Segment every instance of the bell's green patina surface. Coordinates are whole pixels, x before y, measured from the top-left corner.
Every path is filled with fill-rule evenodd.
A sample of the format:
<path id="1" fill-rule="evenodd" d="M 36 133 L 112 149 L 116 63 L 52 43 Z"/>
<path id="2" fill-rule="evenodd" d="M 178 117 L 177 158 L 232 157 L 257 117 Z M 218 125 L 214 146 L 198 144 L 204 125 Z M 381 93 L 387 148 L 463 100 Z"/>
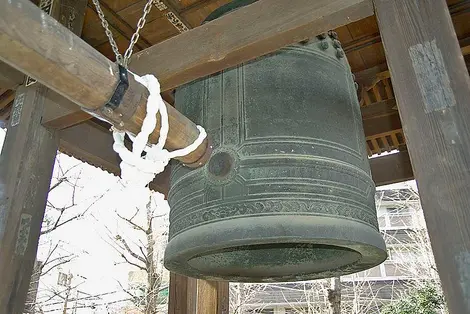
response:
<path id="1" fill-rule="evenodd" d="M 169 200 L 171 207 L 169 241 L 165 256 L 165 266 L 172 271 L 193 277 L 217 280 L 261 282 L 303 280 L 337 276 L 368 269 L 382 262 L 386 257 L 385 245 L 378 230 L 374 198 L 375 187 L 371 177 L 365 146 L 361 115 L 354 82 L 348 64 L 335 33 L 330 32 L 305 43 L 291 46 L 237 67 L 191 83 L 179 88 L 176 93 L 177 109 L 197 123 L 203 125 L 212 139 L 214 148 L 213 156 L 203 168 L 191 170 L 177 164 L 173 165 Z M 220 10 L 219 15 L 250 1 L 233 1 L 230 7 Z"/>

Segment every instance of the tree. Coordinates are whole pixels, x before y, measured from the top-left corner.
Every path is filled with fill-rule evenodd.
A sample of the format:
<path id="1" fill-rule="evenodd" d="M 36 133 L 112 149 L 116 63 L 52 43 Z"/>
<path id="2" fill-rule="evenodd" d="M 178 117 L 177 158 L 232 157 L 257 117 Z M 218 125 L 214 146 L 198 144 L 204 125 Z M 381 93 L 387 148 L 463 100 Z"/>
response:
<path id="1" fill-rule="evenodd" d="M 340 277 L 333 277 L 335 278 L 331 278 L 331 288 L 327 290 L 328 292 L 328 300 L 330 303 L 330 310 L 331 314 L 340 314 L 341 312 L 341 281 Z"/>
<path id="2" fill-rule="evenodd" d="M 386 307 L 382 312 L 382 314 L 417 314 L 415 313 L 424 314 L 437 314 L 444 309 L 445 305 L 444 298 L 443 296 L 434 285 L 426 285 L 414 291 L 403 299 L 397 302 L 391 304 Z"/>
<path id="3" fill-rule="evenodd" d="M 257 305 L 252 303 L 265 291 L 267 284 L 241 283 L 230 283 L 229 288 L 229 308 L 231 314 L 239 314 L 256 313 L 256 311 L 264 310 L 265 304 Z"/>
<path id="4" fill-rule="evenodd" d="M 120 284 L 121 288 L 129 295 L 136 307 L 146 314 L 152 314 L 157 313 L 159 306 L 166 303 L 166 298 L 161 297 L 162 283 L 162 279 L 164 274 L 163 261 L 163 254 L 164 248 L 167 242 L 168 232 L 168 221 L 169 207 L 162 202 L 163 195 L 156 193 L 151 193 L 146 206 L 136 206 L 131 215 L 125 215 L 121 214 L 116 211 L 116 217 L 128 227 L 122 229 L 115 234 L 109 230 L 108 235 L 108 242 L 119 254 L 123 261 L 115 263 L 126 263 L 134 267 L 138 271 L 133 274 L 134 278 L 139 277 L 139 273 L 146 273 L 146 279 L 145 283 L 140 280 L 134 280 L 130 287 L 126 288 Z"/>
<path id="5" fill-rule="evenodd" d="M 61 287 L 52 286 L 44 284 L 40 285 L 41 279 L 76 259 L 78 254 L 87 253 L 83 251 L 79 252 L 68 249 L 68 243 L 54 236 L 55 232 L 74 221 L 82 219 L 96 203 L 99 200 L 104 196 L 106 192 L 90 198 L 86 198 L 80 197 L 80 203 L 77 199 L 79 193 L 82 188 L 80 184 L 83 163 L 58 153 L 50 188 L 40 235 L 37 258 L 33 272 L 29 290 L 25 307 L 25 313 L 42 313 L 44 307 L 59 300 L 64 301 L 67 291 Z M 67 159 L 66 166 L 62 165 L 65 159 Z"/>

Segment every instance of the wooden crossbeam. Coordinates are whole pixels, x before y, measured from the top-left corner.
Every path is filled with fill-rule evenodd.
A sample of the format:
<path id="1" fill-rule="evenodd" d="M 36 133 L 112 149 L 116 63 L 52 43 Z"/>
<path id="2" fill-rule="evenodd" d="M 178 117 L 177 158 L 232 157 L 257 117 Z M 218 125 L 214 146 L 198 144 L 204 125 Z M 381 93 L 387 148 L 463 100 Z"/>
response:
<path id="1" fill-rule="evenodd" d="M 149 73 L 154 74 L 158 77 L 163 91 L 169 90 L 198 78 L 203 77 L 250 60 L 281 48 L 285 46 L 314 36 L 320 33 L 372 15 L 373 9 L 370 0 L 322 0 L 318 1 L 304 0 L 261 0 L 257 2 L 211 22 L 183 33 L 135 54 L 130 63 L 131 70 L 141 75 Z M 74 124 L 73 116 L 76 116 L 77 109 L 68 113 L 72 118 L 63 118 L 60 123 L 50 122 L 57 127 L 64 128 Z M 243 25 L 242 31 L 239 25 Z"/>
<path id="2" fill-rule="evenodd" d="M 369 159 L 371 169 L 372 177 L 376 185 L 379 186 L 401 182 L 414 179 L 410 158 L 407 151 L 401 151 L 401 152 L 374 158 Z"/>
<path id="3" fill-rule="evenodd" d="M 0 61 L 0 88 L 7 89 L 14 89 L 18 86 L 24 82 L 24 74 L 12 67 L 3 62 Z"/>
<path id="4" fill-rule="evenodd" d="M 154 73 L 158 76 L 163 90 L 171 89 L 183 84 L 250 60 L 262 55 L 275 51 L 283 47 L 312 37 L 318 34 L 375 14 L 370 0 L 293 0 L 289 1 L 281 0 L 260 0 L 215 20 L 153 46 L 138 53 L 131 59 L 130 68 L 138 74 Z"/>

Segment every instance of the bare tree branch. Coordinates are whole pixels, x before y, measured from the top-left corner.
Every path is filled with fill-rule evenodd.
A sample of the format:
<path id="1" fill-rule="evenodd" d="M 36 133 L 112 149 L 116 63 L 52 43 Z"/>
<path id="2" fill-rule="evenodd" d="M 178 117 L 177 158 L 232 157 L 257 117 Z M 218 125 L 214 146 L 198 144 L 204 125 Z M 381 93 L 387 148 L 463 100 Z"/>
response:
<path id="1" fill-rule="evenodd" d="M 128 259 L 124 254 L 121 254 L 121 256 L 127 263 L 136 267 L 144 271 L 146 271 L 148 270 L 144 267 L 130 261 Z"/>
<path id="2" fill-rule="evenodd" d="M 133 257 L 144 263 L 146 263 L 146 261 L 144 257 L 140 256 L 131 249 L 124 238 L 123 238 L 119 235 L 117 235 L 116 238 L 116 240 L 121 241 L 121 242 L 128 253 Z"/>
<path id="3" fill-rule="evenodd" d="M 140 245 L 139 248 L 145 260 L 146 265 L 150 264 L 149 263 L 149 261 L 148 256 L 149 252 L 145 253 L 142 247 Z"/>
<path id="4" fill-rule="evenodd" d="M 134 228 L 144 232 L 145 234 L 146 232 L 146 230 L 142 227 L 132 221 L 133 218 L 129 219 L 122 216 L 117 213 L 115 214 L 121 219 L 132 225 Z M 132 216 L 135 217 L 135 216 L 136 215 Z"/>
<path id="5" fill-rule="evenodd" d="M 59 266 L 70 262 L 76 258 L 78 256 L 74 255 L 67 258 L 65 258 L 57 263 L 51 266 L 46 270 L 42 272 L 42 276 L 46 275 L 48 273 L 55 268 Z"/>

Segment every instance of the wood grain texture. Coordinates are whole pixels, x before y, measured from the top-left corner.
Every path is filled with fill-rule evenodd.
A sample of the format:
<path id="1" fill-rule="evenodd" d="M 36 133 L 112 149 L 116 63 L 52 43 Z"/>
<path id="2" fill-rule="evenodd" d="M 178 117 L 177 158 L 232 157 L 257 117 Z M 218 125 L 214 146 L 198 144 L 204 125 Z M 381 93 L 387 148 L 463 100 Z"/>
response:
<path id="1" fill-rule="evenodd" d="M 222 282 L 217 282 L 217 301 L 218 299 L 217 308 L 217 314 L 229 314 L 229 300 L 230 296 L 229 289 L 229 282 L 224 282 L 220 281 Z"/>
<path id="2" fill-rule="evenodd" d="M 197 280 L 197 314 L 218 314 L 218 283 L 213 281 Z"/>
<path id="3" fill-rule="evenodd" d="M 0 110 L 1 110 L 5 109 L 14 99 L 15 97 L 15 93 L 13 90 L 9 90 L 0 95 Z"/>
<path id="4" fill-rule="evenodd" d="M 7 89 L 15 89 L 21 84 L 24 82 L 24 74 L 3 62 L 0 61 L 0 88 Z"/>
<path id="5" fill-rule="evenodd" d="M 117 84 L 117 66 L 56 21 L 42 12 L 27 0 L 13 0 L 9 2 L 0 2 L 0 50 L 0 58 L 37 79 L 48 87 L 87 110 L 93 111 L 93 115 L 99 116 L 134 134 L 139 132 L 146 113 L 146 101 L 148 94 L 141 85 L 134 80 L 133 76 L 129 74 L 129 87 L 123 98 L 122 104 L 114 111 L 101 110 L 113 93 Z M 183 148 L 193 143 L 199 135 L 199 131 L 193 123 L 171 106 L 167 105 L 170 129 L 165 147 L 170 150 Z M 205 153 L 209 146 L 207 139 L 195 151 L 178 159 L 187 164 L 196 163 Z M 156 128 L 150 137 L 150 141 L 154 143 L 158 140 L 160 127 L 158 123 Z"/>
<path id="6" fill-rule="evenodd" d="M 31 87 L 20 87 L 17 91 L 17 95 L 13 111 L 15 118 L 11 118 L 2 153 L 0 157 L 0 276 L 2 280 L 0 287 L 0 313 L 22 313 L 28 290 L 31 275 L 35 259 L 40 231 L 58 143 L 58 138 L 55 133 L 48 130 L 40 124 L 44 100 L 44 94 L 48 90 L 37 84 Z"/>
<path id="7" fill-rule="evenodd" d="M 26 74 L 38 79 L 48 87 L 61 93 L 65 97 L 76 103 L 91 109 L 98 108 L 108 101 L 112 94 L 117 81 L 117 66 L 91 47 L 54 19 L 45 14 L 41 14 L 38 8 L 26 0 L 0 1 L 0 59 Z"/>
<path id="8" fill-rule="evenodd" d="M 274 51 L 290 44 L 295 43 L 314 36 L 320 33 L 368 16 L 373 15 L 372 2 L 367 0 L 294 0 L 290 1 L 278 0 L 261 0 L 248 6 L 239 9 L 218 19 L 203 25 L 153 46 L 138 53 L 131 59 L 130 68 L 138 74 L 151 73 L 158 75 L 163 90 L 170 89 L 199 78 L 239 64 Z"/>
<path id="9" fill-rule="evenodd" d="M 377 103 L 366 107 L 362 107 L 361 109 L 363 120 L 364 133 L 366 137 L 372 136 L 394 130 L 402 129 L 402 126 L 399 114 L 396 108 L 396 104 L 395 100 L 391 100 L 385 102 Z"/>
<path id="10" fill-rule="evenodd" d="M 446 2 L 442 0 L 423 0 L 419 1 L 397 0 L 374 0 L 380 29 L 391 74 L 392 81 L 418 187 L 426 221 L 437 266 L 449 309 L 451 314 L 470 313 L 470 194 L 468 190 L 470 182 L 470 107 L 467 103 L 470 98 L 470 79 L 465 65 Z"/>
<path id="11" fill-rule="evenodd" d="M 196 314 L 197 286 L 196 279 L 188 277 L 173 273 L 170 273 L 169 293 L 168 310 L 168 314 Z"/>

